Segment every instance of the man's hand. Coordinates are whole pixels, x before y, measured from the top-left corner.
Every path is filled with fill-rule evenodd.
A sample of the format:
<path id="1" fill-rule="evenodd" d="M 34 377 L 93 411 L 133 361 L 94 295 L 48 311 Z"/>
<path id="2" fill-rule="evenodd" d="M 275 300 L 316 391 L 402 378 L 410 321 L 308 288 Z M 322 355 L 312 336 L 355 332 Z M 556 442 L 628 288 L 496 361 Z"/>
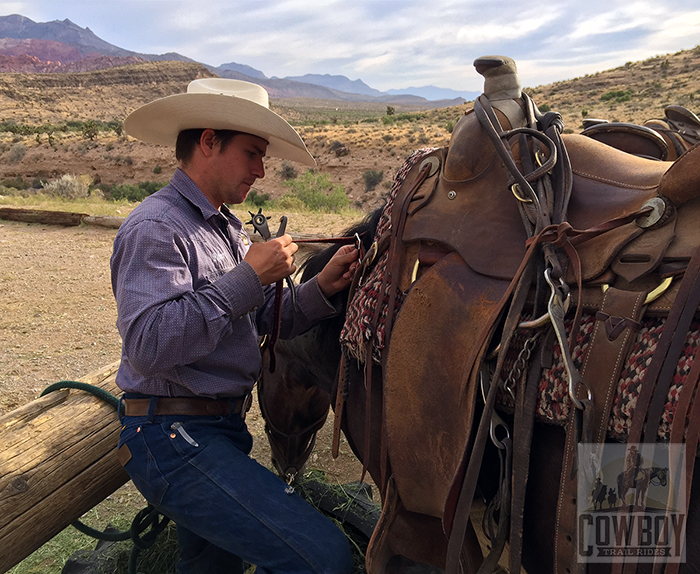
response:
<path id="1" fill-rule="evenodd" d="M 350 285 L 355 270 L 357 266 L 359 253 L 357 249 L 352 245 L 345 245 L 339 249 L 319 274 L 317 278 L 318 284 L 323 293 L 327 298 L 346 288 Z"/>
<path id="2" fill-rule="evenodd" d="M 263 286 L 271 284 L 288 276 L 295 272 L 294 255 L 298 249 L 297 244 L 293 242 L 290 235 L 286 234 L 265 242 L 252 243 L 244 259 L 251 266 L 258 276 Z"/>

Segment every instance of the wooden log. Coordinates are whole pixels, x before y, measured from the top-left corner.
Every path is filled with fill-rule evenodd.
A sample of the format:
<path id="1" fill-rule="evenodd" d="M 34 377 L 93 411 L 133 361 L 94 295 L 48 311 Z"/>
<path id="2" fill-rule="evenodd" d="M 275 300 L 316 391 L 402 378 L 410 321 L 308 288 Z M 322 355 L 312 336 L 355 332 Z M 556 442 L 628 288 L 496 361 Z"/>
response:
<path id="1" fill-rule="evenodd" d="M 129 480 L 115 456 L 120 427 L 115 407 L 83 390 L 60 390 L 51 393 L 0 417 L 0 573 L 6 572 Z M 115 383 L 118 361 L 80 379 L 118 396 L 120 392 Z"/>
<path id="2" fill-rule="evenodd" d="M 86 224 L 115 229 L 119 228 L 124 221 L 126 217 L 112 216 L 85 216 L 82 221 Z"/>
<path id="3" fill-rule="evenodd" d="M 69 212 L 43 210 L 20 208 L 0 208 L 0 219 L 24 222 L 69 226 L 75 226 L 80 225 L 84 217 L 88 217 L 88 214 Z"/>

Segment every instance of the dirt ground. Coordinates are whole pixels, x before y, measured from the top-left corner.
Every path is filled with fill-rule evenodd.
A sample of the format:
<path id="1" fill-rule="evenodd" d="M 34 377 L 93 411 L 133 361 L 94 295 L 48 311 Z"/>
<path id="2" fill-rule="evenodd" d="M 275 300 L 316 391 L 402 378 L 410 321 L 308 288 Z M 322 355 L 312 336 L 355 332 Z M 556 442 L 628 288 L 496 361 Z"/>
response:
<path id="1" fill-rule="evenodd" d="M 0 220 L 0 416 L 35 399 L 46 386 L 57 381 L 76 379 L 120 359 L 121 342 L 116 326 L 116 306 L 111 292 L 109 262 L 116 230 L 91 226 L 67 227 L 23 223 Z M 344 441 L 341 445 L 341 454 L 336 461 L 330 455 L 333 414 L 320 433 L 316 448 L 307 466 L 325 471 L 329 480 L 344 483 L 359 480 L 361 467 Z M 255 441 L 252 455 L 262 464 L 270 465 L 270 452 L 264 430 L 264 423 L 255 400 L 247 420 Z M 309 233 L 330 232 L 333 225 L 324 221 L 309 229 Z M 339 231 L 348 224 L 342 219 L 335 223 Z M 131 496 L 128 486 L 124 492 Z M 119 491 L 114 497 L 123 497 Z"/>

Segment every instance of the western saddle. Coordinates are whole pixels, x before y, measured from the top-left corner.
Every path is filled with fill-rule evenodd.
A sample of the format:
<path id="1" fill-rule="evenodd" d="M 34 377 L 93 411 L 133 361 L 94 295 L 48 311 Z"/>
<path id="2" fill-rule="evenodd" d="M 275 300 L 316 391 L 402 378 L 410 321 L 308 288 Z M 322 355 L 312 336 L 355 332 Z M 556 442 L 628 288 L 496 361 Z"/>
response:
<path id="1" fill-rule="evenodd" d="M 541 113 L 520 87 L 514 61 L 500 55 L 476 59 L 475 67 L 485 78 L 484 93 L 456 125 L 448 148 L 431 151 L 409 171 L 397 193 L 391 215 L 391 239 L 387 266 L 393 291 L 405 296 L 391 339 L 384 369 L 387 448 L 398 494 L 406 510 L 441 517 L 448 536 L 447 573 L 459 573 L 461 551 L 485 444 L 493 427 L 505 354 L 516 332 L 526 329 L 546 329 L 559 345 L 566 365 L 571 415 L 567 431 L 557 516 L 554 571 L 562 574 L 586 569 L 575 556 L 576 526 L 571 500 L 576 498 L 575 454 L 578 441 L 605 442 L 611 395 L 620 373 L 620 358 L 629 353 L 640 318 L 652 312 L 668 319 L 634 413 L 629 442 L 653 441 L 670 379 L 667 367 L 678 362 L 679 344 L 700 302 L 700 173 L 700 146 L 686 144 L 700 140 L 700 120 L 679 106 L 666 107 L 666 121 L 646 127 L 600 122 L 578 134 L 564 135 L 561 117 L 555 112 Z M 425 367 L 417 364 L 415 357 L 424 353 L 421 326 L 428 319 L 434 332 L 452 332 L 465 357 L 452 372 L 460 378 L 458 391 L 450 391 L 459 406 L 462 456 L 445 453 L 438 478 L 416 476 L 415 469 L 425 431 L 393 407 L 404 409 L 406 396 L 426 404 Z M 499 524 L 499 540 L 509 531 L 511 550 L 510 572 L 519 571 L 522 547 L 522 518 L 530 444 L 538 363 L 534 362 L 517 383 L 509 519 Z M 578 373 L 568 356 L 583 310 L 599 317 L 584 368 Z M 683 392 L 692 394 L 700 382 L 700 369 L 695 368 Z M 475 417 L 478 389 L 483 389 L 484 408 L 480 420 Z M 439 491 L 442 508 L 425 498 L 426 488 Z M 395 455 L 408 447 L 419 451 L 411 461 Z M 496 544 L 485 565 L 494 565 L 503 544 Z M 688 447 L 695 449 L 699 438 L 695 432 Z M 676 161 L 662 161 L 674 150 Z M 455 318 L 471 323 L 454 326 Z M 565 315 L 573 324 L 567 333 Z"/>

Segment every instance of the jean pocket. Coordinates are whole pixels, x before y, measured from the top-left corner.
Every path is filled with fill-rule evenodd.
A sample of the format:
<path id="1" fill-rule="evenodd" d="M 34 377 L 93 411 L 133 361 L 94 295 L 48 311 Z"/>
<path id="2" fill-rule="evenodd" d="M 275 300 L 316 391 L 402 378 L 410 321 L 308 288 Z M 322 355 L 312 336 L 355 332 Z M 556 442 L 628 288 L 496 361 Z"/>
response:
<path id="1" fill-rule="evenodd" d="M 134 484 L 148 502 L 157 505 L 161 504 L 169 486 L 168 482 L 161 471 L 151 450 L 148 446 L 144 437 L 140 432 L 133 437 L 122 442 L 130 448 L 131 457 L 124 467 Z"/>

